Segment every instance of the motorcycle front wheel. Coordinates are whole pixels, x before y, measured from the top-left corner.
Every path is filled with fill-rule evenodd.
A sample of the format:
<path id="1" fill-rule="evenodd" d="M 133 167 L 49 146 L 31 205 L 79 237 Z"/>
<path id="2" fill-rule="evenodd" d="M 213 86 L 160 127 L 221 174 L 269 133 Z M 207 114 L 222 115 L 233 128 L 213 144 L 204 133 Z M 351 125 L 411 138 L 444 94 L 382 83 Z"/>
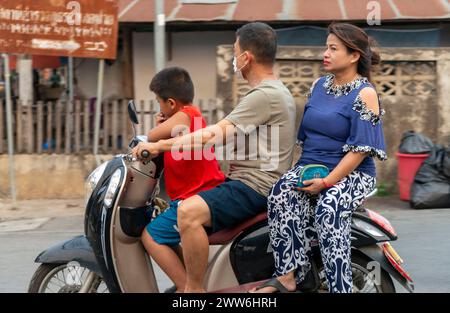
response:
<path id="1" fill-rule="evenodd" d="M 105 283 L 100 276 L 85 267 L 79 266 L 74 267 L 67 263 L 59 264 L 48 264 L 44 263 L 39 266 L 35 272 L 29 284 L 28 293 L 79 293 L 84 288 L 84 292 L 91 293 L 108 293 L 108 289 Z M 87 282 L 90 286 L 85 286 Z"/>

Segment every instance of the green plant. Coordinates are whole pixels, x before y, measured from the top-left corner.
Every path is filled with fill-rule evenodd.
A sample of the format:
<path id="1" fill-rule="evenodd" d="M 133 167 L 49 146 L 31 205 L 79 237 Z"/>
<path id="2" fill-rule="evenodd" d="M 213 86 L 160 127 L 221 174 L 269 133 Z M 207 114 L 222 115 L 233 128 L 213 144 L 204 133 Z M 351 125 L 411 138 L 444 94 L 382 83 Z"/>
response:
<path id="1" fill-rule="evenodd" d="M 393 194 L 393 191 L 394 183 L 392 182 L 381 181 L 377 183 L 377 188 L 378 190 L 376 195 L 381 197 L 386 196 Z"/>

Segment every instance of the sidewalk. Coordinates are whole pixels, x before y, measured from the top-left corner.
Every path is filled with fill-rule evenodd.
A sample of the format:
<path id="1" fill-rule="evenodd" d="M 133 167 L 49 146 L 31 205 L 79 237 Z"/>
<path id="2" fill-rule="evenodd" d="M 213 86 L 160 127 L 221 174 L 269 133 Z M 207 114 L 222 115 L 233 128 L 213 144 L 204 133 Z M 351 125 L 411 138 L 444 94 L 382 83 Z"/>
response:
<path id="1" fill-rule="evenodd" d="M 0 199 L 0 223 L 8 220 L 46 218 L 50 218 L 66 216 L 75 216 L 84 214 L 84 199 L 63 199 L 23 200 L 17 201 L 15 205 L 8 199 Z M 378 197 L 374 197 L 367 200 L 365 206 L 370 209 L 377 211 L 404 210 L 411 210 L 408 202 L 399 200 L 398 195 L 390 195 L 392 196 Z"/>
<path id="2" fill-rule="evenodd" d="M 0 223 L 9 220 L 27 219 L 46 218 L 50 218 L 66 216 L 75 216 L 84 214 L 84 199 L 51 199 L 29 200 L 18 200 L 15 205 L 8 199 L 0 199 Z"/>
<path id="3" fill-rule="evenodd" d="M 391 195 L 387 196 L 377 197 L 377 196 L 367 199 L 365 206 L 369 209 L 380 212 L 381 211 L 404 210 L 414 210 L 409 206 L 409 202 L 400 200 L 399 195 Z"/>

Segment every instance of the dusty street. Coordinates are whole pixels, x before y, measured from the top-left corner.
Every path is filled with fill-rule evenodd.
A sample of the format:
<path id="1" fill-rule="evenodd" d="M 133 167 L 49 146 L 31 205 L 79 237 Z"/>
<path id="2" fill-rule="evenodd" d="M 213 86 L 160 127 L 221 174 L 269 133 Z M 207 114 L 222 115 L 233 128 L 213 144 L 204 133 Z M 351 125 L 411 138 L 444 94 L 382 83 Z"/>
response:
<path id="1" fill-rule="evenodd" d="M 0 260 L 0 292 L 26 292 L 31 277 L 38 265 L 34 263 L 35 257 L 43 250 L 54 244 L 83 233 L 83 199 L 71 200 L 45 200 L 21 201 L 17 203 L 15 210 L 10 202 L 3 201 L 0 206 L 0 250 L 2 256 Z M 417 211 L 409 209 L 407 203 L 399 201 L 394 197 L 380 197 L 369 200 L 366 207 L 376 210 L 388 219 L 396 229 L 399 238 L 393 245 L 405 262 L 404 267 L 414 279 L 417 292 L 450 292 L 450 243 L 447 239 L 450 235 L 450 229 L 447 225 L 450 221 L 450 209 L 444 209 Z M 163 273 L 158 268 L 157 273 L 158 283 L 161 291 L 171 285 Z M 399 286 L 397 292 L 405 292 Z"/>

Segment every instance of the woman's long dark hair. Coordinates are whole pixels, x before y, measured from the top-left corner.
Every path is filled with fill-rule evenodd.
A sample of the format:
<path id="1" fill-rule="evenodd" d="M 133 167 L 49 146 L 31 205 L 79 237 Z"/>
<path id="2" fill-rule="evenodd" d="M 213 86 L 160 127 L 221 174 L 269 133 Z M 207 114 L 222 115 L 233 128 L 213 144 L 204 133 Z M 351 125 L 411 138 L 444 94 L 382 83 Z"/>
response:
<path id="1" fill-rule="evenodd" d="M 380 53 L 373 48 L 376 46 L 376 41 L 370 37 L 360 28 L 354 25 L 346 23 L 332 23 L 328 28 L 328 34 L 333 34 L 341 40 L 347 48 L 350 53 L 356 51 L 360 52 L 360 58 L 358 62 L 357 71 L 360 75 L 367 77 L 371 82 L 371 72 L 374 66 L 381 62 Z"/>

